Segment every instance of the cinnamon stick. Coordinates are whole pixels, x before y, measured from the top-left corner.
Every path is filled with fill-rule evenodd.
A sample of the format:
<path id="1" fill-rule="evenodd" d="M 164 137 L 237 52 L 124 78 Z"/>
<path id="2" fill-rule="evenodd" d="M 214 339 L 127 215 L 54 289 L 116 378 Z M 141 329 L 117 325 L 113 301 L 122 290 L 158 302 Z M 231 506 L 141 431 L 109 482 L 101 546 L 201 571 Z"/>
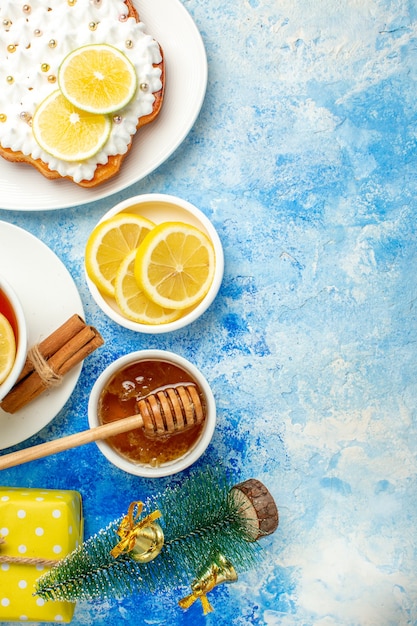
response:
<path id="1" fill-rule="evenodd" d="M 62 377 L 105 342 L 96 329 L 87 325 L 79 316 L 75 315 L 43 341 L 36 346 L 37 354 L 42 360 L 40 366 L 29 353 L 23 372 L 18 381 L 12 389 L 5 397 L 0 404 L 1 409 L 9 413 L 14 413 L 25 406 L 54 384 L 59 384 Z"/>
<path id="2" fill-rule="evenodd" d="M 73 337 L 86 326 L 85 322 L 78 314 L 74 314 L 63 324 L 55 330 L 46 338 L 38 344 L 38 348 L 44 359 L 48 359 L 61 348 Z M 34 365 L 31 359 L 27 358 L 24 366 L 16 382 L 16 384 L 25 378 L 34 371 Z"/>

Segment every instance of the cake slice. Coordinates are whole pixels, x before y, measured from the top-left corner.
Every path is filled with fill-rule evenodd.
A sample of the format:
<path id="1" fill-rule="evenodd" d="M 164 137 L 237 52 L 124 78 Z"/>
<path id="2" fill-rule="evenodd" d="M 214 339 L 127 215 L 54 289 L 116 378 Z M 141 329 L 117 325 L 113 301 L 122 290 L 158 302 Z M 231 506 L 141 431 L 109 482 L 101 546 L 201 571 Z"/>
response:
<path id="1" fill-rule="evenodd" d="M 154 121 L 162 107 L 165 79 L 163 51 L 159 43 L 147 33 L 131 0 L 62 0 L 58 3 L 47 0 L 35 0 L 23 5 L 12 0 L 2 0 L 0 7 L 0 79 L 5 83 L 0 92 L 0 155 L 9 161 L 32 165 L 48 179 L 66 178 L 83 187 L 95 187 L 117 174 L 131 147 L 135 134 L 141 127 Z M 93 156 L 80 162 L 69 162 L 52 156 L 38 144 L 32 130 L 32 119 L 38 107 L 51 93 L 59 88 L 57 79 L 59 67 L 68 54 L 80 47 L 92 44 L 108 44 L 123 52 L 133 64 L 137 74 L 137 89 L 131 101 L 122 109 L 111 114 L 111 129 L 107 143 Z"/>

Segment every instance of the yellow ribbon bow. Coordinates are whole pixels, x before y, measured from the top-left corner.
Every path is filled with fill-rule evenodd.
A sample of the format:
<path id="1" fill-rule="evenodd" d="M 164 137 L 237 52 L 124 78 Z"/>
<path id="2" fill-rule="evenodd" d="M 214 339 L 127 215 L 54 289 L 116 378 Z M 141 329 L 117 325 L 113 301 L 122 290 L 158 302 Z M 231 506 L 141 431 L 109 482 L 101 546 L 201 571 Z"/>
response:
<path id="1" fill-rule="evenodd" d="M 184 609 L 188 609 L 193 603 L 199 599 L 201 600 L 204 616 L 208 613 L 213 611 L 213 608 L 209 601 L 207 597 L 207 593 L 215 587 L 215 583 L 210 589 L 193 589 L 193 592 L 180 600 L 178 603 L 180 607 Z"/>
<path id="2" fill-rule="evenodd" d="M 187 610 L 196 600 L 200 599 L 204 614 L 214 611 L 206 595 L 210 592 L 218 585 L 224 583 L 231 583 L 237 581 L 238 577 L 235 569 L 230 561 L 223 555 L 219 553 L 213 561 L 201 572 L 199 577 L 191 585 L 192 593 L 178 601 L 180 607 Z"/>
<path id="3" fill-rule="evenodd" d="M 130 504 L 127 515 L 123 518 L 117 531 L 116 531 L 121 539 L 117 545 L 110 552 L 113 557 L 116 558 L 123 552 L 130 552 L 135 546 L 137 536 L 138 536 L 143 528 L 151 525 L 154 521 L 162 516 L 161 512 L 157 510 L 148 515 L 140 521 L 138 521 L 143 509 L 143 503 L 139 501 Z M 137 508 L 136 515 L 135 512 L 135 508 Z"/>

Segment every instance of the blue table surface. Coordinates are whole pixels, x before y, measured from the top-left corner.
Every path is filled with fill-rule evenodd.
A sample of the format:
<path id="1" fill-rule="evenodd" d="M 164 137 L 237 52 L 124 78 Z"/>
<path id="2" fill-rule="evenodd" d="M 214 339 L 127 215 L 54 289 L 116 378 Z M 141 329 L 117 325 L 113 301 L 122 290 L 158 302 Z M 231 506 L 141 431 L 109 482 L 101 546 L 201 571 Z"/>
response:
<path id="1" fill-rule="evenodd" d="M 72 397 L 49 425 L 17 449 L 86 428 L 89 390 L 98 375 L 115 357 L 140 348 L 164 348 L 185 356 L 204 372 L 217 399 L 218 423 L 213 441 L 194 469 L 223 463 L 239 480 L 254 477 L 267 484 L 280 510 L 279 530 L 263 540 L 263 561 L 233 584 L 219 586 L 210 594 L 215 611 L 204 618 L 199 602 L 185 612 L 178 606 L 175 592 L 131 596 L 119 601 L 78 602 L 73 621 L 74 626 L 89 624 L 112 626 L 134 623 L 179 626 L 190 624 L 293 626 L 399 626 L 417 624 L 416 530 L 416 398 L 417 392 L 416 317 L 417 75 L 417 4 L 412 0 L 320 0 L 236 0 L 182 0 L 203 36 L 209 63 L 208 89 L 201 113 L 185 141 L 166 162 L 146 178 L 115 195 L 86 206 L 39 212 L 0 211 L 0 218 L 26 229 L 47 244 L 67 266 L 80 292 L 87 320 L 101 331 L 107 345 L 87 359 Z M 153 337 L 118 327 L 97 308 L 84 279 L 83 252 L 87 236 L 100 217 L 119 200 L 150 191 L 178 195 L 197 205 L 217 227 L 225 251 L 225 275 L 219 294 L 209 310 L 187 329 Z M 160 492 L 175 479 L 146 480 L 126 474 L 109 464 L 94 444 L 1 472 L 2 485 L 79 490 L 83 497 L 86 538 L 124 513 L 130 502 Z"/>

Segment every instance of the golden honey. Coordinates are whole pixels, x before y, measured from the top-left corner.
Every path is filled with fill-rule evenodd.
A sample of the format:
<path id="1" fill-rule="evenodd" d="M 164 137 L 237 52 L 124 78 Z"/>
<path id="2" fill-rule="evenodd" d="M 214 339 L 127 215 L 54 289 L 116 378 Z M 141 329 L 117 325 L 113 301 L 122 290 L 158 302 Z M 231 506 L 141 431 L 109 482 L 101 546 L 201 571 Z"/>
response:
<path id="1" fill-rule="evenodd" d="M 197 389 L 204 411 L 206 410 L 204 396 L 197 382 L 186 370 L 170 362 L 161 360 L 143 360 L 128 365 L 120 369 L 106 384 L 100 396 L 98 404 L 98 417 L 101 424 L 108 423 L 138 413 L 138 400 L 148 395 L 178 384 L 193 384 Z M 121 455 L 134 462 L 156 467 L 174 460 L 182 456 L 195 445 L 201 434 L 204 422 L 174 434 L 168 434 L 157 437 L 148 435 L 140 428 L 108 438 L 107 441 L 111 447 Z"/>

